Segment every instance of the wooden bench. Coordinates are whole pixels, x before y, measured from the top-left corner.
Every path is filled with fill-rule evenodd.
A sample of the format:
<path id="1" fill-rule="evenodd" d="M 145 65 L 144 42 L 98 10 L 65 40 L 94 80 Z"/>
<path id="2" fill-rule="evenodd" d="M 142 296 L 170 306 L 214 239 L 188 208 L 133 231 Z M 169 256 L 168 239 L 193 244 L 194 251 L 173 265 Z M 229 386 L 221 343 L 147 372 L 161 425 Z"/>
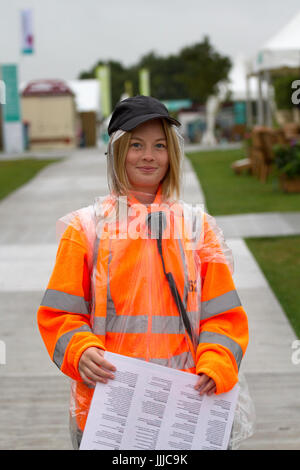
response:
<path id="1" fill-rule="evenodd" d="M 244 171 L 251 171 L 252 167 L 250 158 L 245 158 L 236 161 L 232 163 L 231 167 L 234 171 L 236 174 L 240 174 Z"/>

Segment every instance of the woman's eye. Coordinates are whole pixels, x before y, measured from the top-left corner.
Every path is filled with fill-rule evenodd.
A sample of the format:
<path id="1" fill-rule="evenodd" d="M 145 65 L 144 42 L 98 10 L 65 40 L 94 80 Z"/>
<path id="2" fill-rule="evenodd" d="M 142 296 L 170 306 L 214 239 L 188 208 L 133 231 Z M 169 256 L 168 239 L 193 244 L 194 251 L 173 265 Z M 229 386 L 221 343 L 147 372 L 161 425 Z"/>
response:
<path id="1" fill-rule="evenodd" d="M 136 149 L 140 148 L 141 146 L 141 144 L 137 142 L 133 142 L 132 144 L 131 142 L 131 147 L 135 148 Z"/>
<path id="2" fill-rule="evenodd" d="M 155 146 L 158 148 L 162 149 L 166 148 L 166 145 L 162 143 L 159 143 Z"/>

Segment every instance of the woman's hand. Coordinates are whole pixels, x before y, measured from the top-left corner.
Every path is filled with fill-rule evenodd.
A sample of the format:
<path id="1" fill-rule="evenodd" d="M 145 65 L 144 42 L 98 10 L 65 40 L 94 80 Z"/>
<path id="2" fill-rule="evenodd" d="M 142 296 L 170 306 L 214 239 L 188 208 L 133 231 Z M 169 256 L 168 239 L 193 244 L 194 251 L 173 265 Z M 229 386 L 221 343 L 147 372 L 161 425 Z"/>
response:
<path id="1" fill-rule="evenodd" d="M 108 379 L 113 379 L 114 377 L 113 372 L 116 372 L 116 367 L 104 359 L 104 351 L 99 348 L 95 347 L 90 347 L 85 350 L 81 356 L 78 367 L 79 372 L 85 384 L 89 386 L 95 386 L 97 382 L 107 383 Z"/>
<path id="2" fill-rule="evenodd" d="M 202 372 L 199 376 L 198 380 L 194 388 L 200 392 L 200 395 L 207 393 L 208 396 L 212 395 L 216 390 L 216 385 L 213 379 L 210 378 L 210 377 L 203 373 Z"/>

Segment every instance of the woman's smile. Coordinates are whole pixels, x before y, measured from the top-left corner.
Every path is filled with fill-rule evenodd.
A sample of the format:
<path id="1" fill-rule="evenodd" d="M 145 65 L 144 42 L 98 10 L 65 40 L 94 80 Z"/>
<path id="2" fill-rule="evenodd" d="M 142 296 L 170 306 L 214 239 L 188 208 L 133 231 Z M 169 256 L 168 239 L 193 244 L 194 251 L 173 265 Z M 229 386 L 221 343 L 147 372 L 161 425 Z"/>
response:
<path id="1" fill-rule="evenodd" d="M 136 167 L 141 171 L 147 173 L 151 173 L 155 171 L 156 171 L 157 168 L 155 167 L 141 166 Z"/>

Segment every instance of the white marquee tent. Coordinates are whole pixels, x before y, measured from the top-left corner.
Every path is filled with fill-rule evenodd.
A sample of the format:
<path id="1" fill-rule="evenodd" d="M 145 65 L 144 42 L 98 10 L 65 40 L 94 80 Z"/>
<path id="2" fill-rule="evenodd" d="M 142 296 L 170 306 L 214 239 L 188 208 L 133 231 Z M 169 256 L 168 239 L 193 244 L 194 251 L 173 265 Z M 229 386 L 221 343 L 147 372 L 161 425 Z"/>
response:
<path id="1" fill-rule="evenodd" d="M 268 40 L 259 50 L 254 67 L 254 70 L 258 71 L 279 69 L 285 67 L 296 68 L 300 68 L 300 12 L 292 18 L 281 30 Z"/>
<path id="2" fill-rule="evenodd" d="M 257 124 L 272 126 L 272 115 L 274 108 L 274 102 L 272 99 L 272 88 L 270 85 L 270 75 L 273 71 L 285 68 L 291 68 L 295 69 L 300 68 L 300 11 L 280 30 L 261 47 L 256 55 L 256 59 L 250 62 L 249 70 L 247 74 L 247 84 L 254 75 L 257 79 L 257 88 L 258 92 L 257 105 Z M 263 101 L 264 97 L 263 92 L 263 86 L 267 86 L 267 92 L 266 109 L 264 109 Z"/>
<path id="3" fill-rule="evenodd" d="M 247 81 L 247 74 L 249 70 L 249 65 L 247 60 L 245 56 L 241 53 L 233 58 L 233 65 L 230 71 L 229 76 L 229 88 L 232 94 L 232 101 L 246 101 L 247 97 L 247 93 L 250 92 L 252 99 L 257 99 L 258 97 L 257 81 L 255 77 L 249 77 L 248 84 Z M 267 97 L 267 88 L 263 85 L 263 96 Z M 247 90 L 247 84 L 248 86 L 249 90 Z"/>

